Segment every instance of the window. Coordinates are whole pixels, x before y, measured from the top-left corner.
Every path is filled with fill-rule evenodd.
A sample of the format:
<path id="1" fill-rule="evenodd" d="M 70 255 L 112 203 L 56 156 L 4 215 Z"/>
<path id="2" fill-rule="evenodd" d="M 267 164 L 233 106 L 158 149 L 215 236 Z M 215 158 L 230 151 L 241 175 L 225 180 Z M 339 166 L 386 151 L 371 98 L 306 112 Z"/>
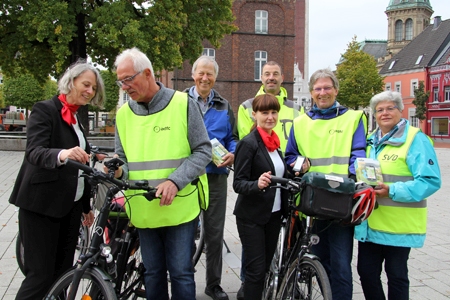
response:
<path id="1" fill-rule="evenodd" d="M 420 64 L 421 61 L 423 57 L 423 55 L 420 55 L 417 59 L 415 64 L 417 65 Z"/>
<path id="2" fill-rule="evenodd" d="M 408 118 L 410 122 L 411 126 L 418 127 L 419 127 L 419 119 L 415 116 L 416 112 L 416 109 L 414 108 L 409 108 L 408 111 Z"/>
<path id="3" fill-rule="evenodd" d="M 395 91 L 401 93 L 401 82 L 396 82 L 395 85 Z"/>
<path id="4" fill-rule="evenodd" d="M 403 39 L 403 22 L 401 20 L 397 20 L 395 24 L 395 41 L 402 41 Z"/>
<path id="5" fill-rule="evenodd" d="M 255 33 L 267 34 L 268 32 L 268 12 L 263 10 L 256 10 L 255 13 Z"/>
<path id="6" fill-rule="evenodd" d="M 438 87 L 434 87 L 433 90 L 433 102 L 438 102 L 439 100 L 438 94 L 439 90 Z"/>
<path id="7" fill-rule="evenodd" d="M 215 58 L 215 49 L 209 48 L 204 48 L 203 51 L 202 55 L 205 55 L 210 57 Z"/>
<path id="8" fill-rule="evenodd" d="M 405 40 L 407 40 L 409 41 L 413 39 L 413 23 L 412 19 L 408 19 L 405 24 Z"/>
<path id="9" fill-rule="evenodd" d="M 129 101 L 130 99 L 130 95 L 129 97 L 128 93 L 124 92 L 123 95 L 122 101 L 123 99 L 122 103 L 125 103 Z"/>
<path id="10" fill-rule="evenodd" d="M 411 86 L 410 95 L 413 96 L 414 96 L 414 92 L 418 87 L 418 79 L 412 79 L 411 82 Z"/>
<path id="11" fill-rule="evenodd" d="M 385 91 L 391 91 L 391 83 L 386 83 L 385 86 Z"/>
<path id="12" fill-rule="evenodd" d="M 255 51 L 255 60 L 254 77 L 255 81 L 257 81 L 261 80 L 261 78 L 262 68 L 267 61 L 267 52 L 265 51 Z"/>
<path id="13" fill-rule="evenodd" d="M 431 127 L 432 135 L 439 135 L 448 136 L 449 132 L 448 130 L 448 126 L 449 122 L 448 117 L 443 117 L 441 118 L 432 118 Z"/>
<path id="14" fill-rule="evenodd" d="M 444 89 L 444 101 L 449 102 L 450 100 L 450 86 L 446 86 Z"/>
<path id="15" fill-rule="evenodd" d="M 388 70 L 392 69 L 396 61 L 395 59 L 394 61 L 392 61 L 388 69 L 390 69 Z"/>

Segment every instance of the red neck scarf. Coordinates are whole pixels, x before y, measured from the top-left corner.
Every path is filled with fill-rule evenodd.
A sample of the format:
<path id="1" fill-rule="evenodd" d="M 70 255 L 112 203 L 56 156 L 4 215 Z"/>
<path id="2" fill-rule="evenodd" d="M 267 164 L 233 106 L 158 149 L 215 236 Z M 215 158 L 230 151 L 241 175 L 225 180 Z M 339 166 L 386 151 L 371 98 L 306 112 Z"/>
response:
<path id="1" fill-rule="evenodd" d="M 63 107 L 61 111 L 62 117 L 63 120 L 70 126 L 76 123 L 76 120 L 74 115 L 77 110 L 77 109 L 81 106 L 73 104 L 69 104 L 66 99 L 66 95 L 61 93 L 58 97 L 59 100 L 63 103 Z"/>
<path id="2" fill-rule="evenodd" d="M 279 138 L 275 132 L 275 131 L 272 130 L 272 132 L 270 136 L 268 133 L 258 126 L 257 125 L 257 129 L 262 138 L 263 141 L 265 145 L 269 152 L 273 152 L 274 151 L 280 147 L 280 142 Z"/>

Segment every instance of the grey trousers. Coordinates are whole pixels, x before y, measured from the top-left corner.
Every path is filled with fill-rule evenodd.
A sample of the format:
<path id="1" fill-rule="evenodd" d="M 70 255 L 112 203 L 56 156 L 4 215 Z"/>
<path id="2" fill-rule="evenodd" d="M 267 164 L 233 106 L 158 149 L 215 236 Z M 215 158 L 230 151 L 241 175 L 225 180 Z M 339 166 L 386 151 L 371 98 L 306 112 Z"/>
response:
<path id="1" fill-rule="evenodd" d="M 204 225 L 206 252 L 206 286 L 210 288 L 221 284 L 222 265 L 223 236 L 225 221 L 227 198 L 227 174 L 207 174 L 209 187 L 209 206 L 207 210 L 203 212 L 204 216 Z"/>

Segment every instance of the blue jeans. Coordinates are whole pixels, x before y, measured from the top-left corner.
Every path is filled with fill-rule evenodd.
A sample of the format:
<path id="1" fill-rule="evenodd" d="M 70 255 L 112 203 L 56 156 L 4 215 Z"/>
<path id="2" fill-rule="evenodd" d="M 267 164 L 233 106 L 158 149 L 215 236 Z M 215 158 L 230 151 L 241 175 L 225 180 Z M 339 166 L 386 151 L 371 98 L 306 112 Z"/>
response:
<path id="1" fill-rule="evenodd" d="M 152 300 L 156 299 L 169 300 L 167 274 L 168 270 L 171 281 L 171 291 L 172 299 L 196 299 L 196 294 L 194 276 L 194 269 L 192 263 L 192 247 L 196 230 L 197 221 L 195 219 L 191 221 L 177 226 L 173 226 L 150 229 L 139 229 L 140 244 L 143 261 L 145 268 L 145 282 L 146 298 Z"/>
<path id="2" fill-rule="evenodd" d="M 333 299 L 346 300 L 351 300 L 352 298 L 353 287 L 352 282 L 352 270 L 351 265 L 353 249 L 353 243 L 354 227 L 350 226 L 344 227 L 332 222 L 324 220 L 315 220 L 313 231 L 320 237 L 320 243 L 312 247 L 312 252 L 318 256 L 328 275 L 331 286 Z"/>
<path id="3" fill-rule="evenodd" d="M 365 297 L 368 300 L 382 300 L 386 299 L 380 277 L 381 275 L 383 262 L 388 281 L 388 299 L 403 300 L 409 299 L 409 289 L 408 268 L 407 263 L 411 248 L 407 247 L 402 247 L 388 246 L 367 242 L 358 242 L 358 259 L 357 268 Z"/>

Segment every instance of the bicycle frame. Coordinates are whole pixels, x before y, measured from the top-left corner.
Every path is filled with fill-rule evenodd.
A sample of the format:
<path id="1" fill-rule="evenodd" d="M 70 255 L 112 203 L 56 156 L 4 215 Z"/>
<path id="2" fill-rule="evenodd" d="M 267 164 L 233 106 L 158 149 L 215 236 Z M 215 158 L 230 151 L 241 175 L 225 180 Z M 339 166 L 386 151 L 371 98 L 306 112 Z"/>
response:
<path id="1" fill-rule="evenodd" d="M 311 247 L 319 242 L 319 237 L 311 232 L 314 222 L 314 218 L 306 215 L 305 226 L 301 226 L 304 230 L 299 238 L 297 238 L 293 246 L 290 246 L 293 222 L 294 219 L 304 222 L 301 218 L 297 218 L 295 212 L 296 212 L 295 199 L 296 195 L 300 192 L 301 188 L 300 177 L 293 180 L 272 176 L 271 182 L 282 184 L 277 186 L 271 186 L 271 188 L 280 188 L 285 189 L 289 192 L 288 203 L 289 212 L 288 217 L 283 219 L 276 251 L 269 270 L 266 280 L 271 280 L 267 282 L 263 294 L 263 299 L 277 299 L 279 296 L 279 283 L 283 280 L 290 265 L 298 258 L 299 265 L 306 258 L 313 260 L 320 260 L 317 256 L 311 253 Z"/>
<path id="2" fill-rule="evenodd" d="M 106 174 L 82 164 L 69 160 L 66 164 L 80 169 L 85 172 L 92 182 L 91 184 L 96 184 L 105 182 L 112 183 L 108 188 L 105 199 L 97 219 L 93 234 L 92 241 L 86 254 L 81 254 L 77 261 L 76 266 L 72 280 L 72 284 L 68 292 L 67 299 L 74 300 L 83 273 L 90 267 L 98 265 L 107 278 L 111 279 L 106 270 L 106 261 L 105 257 L 101 255 L 102 250 L 104 230 L 108 221 L 110 210 L 110 204 L 116 194 L 122 190 L 131 189 L 136 189 L 147 190 L 150 194 L 148 198 L 154 199 L 154 192 L 156 191 L 153 187 L 149 187 L 147 182 L 143 181 L 133 184 L 120 180 L 114 178 L 114 168 L 110 167 L 110 173 Z"/>

